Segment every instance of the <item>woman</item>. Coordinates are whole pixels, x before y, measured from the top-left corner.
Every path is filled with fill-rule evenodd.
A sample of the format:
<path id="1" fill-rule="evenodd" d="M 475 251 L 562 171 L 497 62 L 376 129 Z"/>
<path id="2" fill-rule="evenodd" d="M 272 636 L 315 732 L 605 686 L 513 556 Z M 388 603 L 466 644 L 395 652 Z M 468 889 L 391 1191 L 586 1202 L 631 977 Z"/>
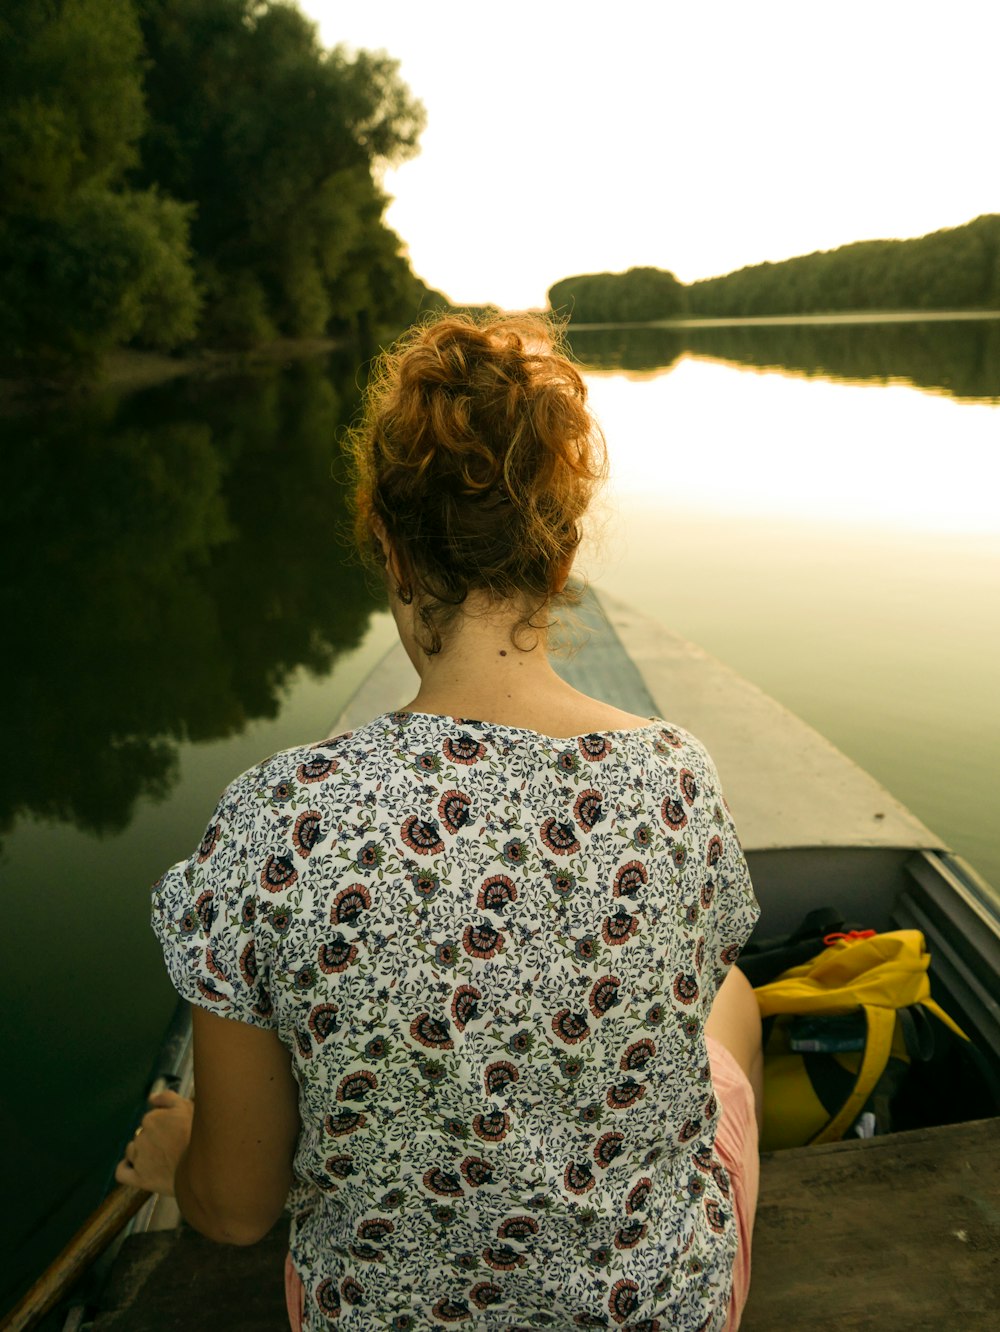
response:
<path id="1" fill-rule="evenodd" d="M 286 1282 L 292 1327 L 413 1328 L 621 1327 L 635 1331 L 736 1328 L 746 1295 L 756 1186 L 756 1108 L 760 1103 L 760 1026 L 752 991 L 733 963 L 758 914 L 744 859 L 709 756 L 687 732 L 582 695 L 557 677 L 545 652 L 549 610 L 565 590 L 586 506 L 605 469 L 604 443 L 587 410 L 585 385 L 542 319 L 501 317 L 482 324 L 450 316 L 412 332 L 381 363 L 353 438 L 357 534 L 385 569 L 396 626 L 421 682 L 410 704 L 353 732 L 272 757 L 225 792 L 197 852 L 154 886 L 154 921 L 175 986 L 193 1005 L 197 1106 L 169 1093 L 155 1098 L 116 1178 L 175 1196 L 187 1221 L 217 1241 L 253 1244 L 290 1204 L 293 1222 Z"/>

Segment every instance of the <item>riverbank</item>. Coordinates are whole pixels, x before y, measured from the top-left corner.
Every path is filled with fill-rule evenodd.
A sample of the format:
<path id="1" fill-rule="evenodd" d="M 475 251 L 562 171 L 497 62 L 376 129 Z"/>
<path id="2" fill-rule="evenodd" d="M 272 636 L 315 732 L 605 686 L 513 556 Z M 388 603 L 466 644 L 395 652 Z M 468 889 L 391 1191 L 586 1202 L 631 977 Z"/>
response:
<path id="1" fill-rule="evenodd" d="M 81 397 L 108 390 L 128 393 L 183 377 L 213 378 L 240 373 L 259 365 L 287 365 L 297 360 L 332 352 L 343 345 L 343 339 L 316 337 L 300 339 L 280 339 L 251 349 L 239 350 L 204 349 L 182 356 L 123 348 L 107 355 L 94 379 L 81 383 L 0 378 L 0 411 L 25 408 L 70 397 Z M 642 322 L 570 323 L 567 332 L 628 329 L 686 330 L 738 328 L 805 327 L 987 321 L 1000 320 L 1000 310 L 970 310 L 936 311 L 905 310 L 837 312 L 775 316 L 687 317 Z"/>
<path id="2" fill-rule="evenodd" d="M 236 374 L 259 365 L 287 365 L 294 361 L 331 352 L 343 345 L 340 339 L 317 337 L 300 339 L 281 339 L 247 350 L 223 350 L 203 349 L 184 356 L 172 356 L 157 352 L 121 349 L 107 355 L 94 379 L 81 384 L 69 384 L 56 381 L 37 382 L 0 378 L 0 408 L 16 409 L 70 396 L 83 396 L 107 390 L 130 392 L 165 383 L 177 378 L 192 376 L 207 378 Z"/>
<path id="3" fill-rule="evenodd" d="M 616 328 L 698 329 L 702 328 L 759 327 L 888 324 L 932 322 L 1000 320 L 1000 310 L 976 310 L 928 311 L 926 310 L 877 311 L 855 311 L 765 316 L 745 316 L 681 317 L 641 322 L 606 322 L 602 323 L 570 322 L 568 331 Z"/>

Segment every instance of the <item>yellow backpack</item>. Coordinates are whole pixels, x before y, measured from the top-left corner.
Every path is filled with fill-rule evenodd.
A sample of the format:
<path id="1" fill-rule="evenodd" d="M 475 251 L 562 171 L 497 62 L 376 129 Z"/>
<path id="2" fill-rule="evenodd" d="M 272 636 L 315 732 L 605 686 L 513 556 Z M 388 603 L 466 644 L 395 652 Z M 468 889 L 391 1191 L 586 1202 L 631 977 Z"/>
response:
<path id="1" fill-rule="evenodd" d="M 838 1140 L 853 1128 L 863 1136 L 892 1129 L 892 1105 L 906 1078 L 911 1060 L 936 1059 L 943 1046 L 968 1045 L 968 1037 L 930 996 L 929 957 L 922 933 L 914 929 L 881 933 L 852 931 L 850 935 L 828 936 L 829 944 L 808 962 L 785 971 L 777 979 L 755 990 L 766 1033 L 762 1150 L 770 1150 Z"/>

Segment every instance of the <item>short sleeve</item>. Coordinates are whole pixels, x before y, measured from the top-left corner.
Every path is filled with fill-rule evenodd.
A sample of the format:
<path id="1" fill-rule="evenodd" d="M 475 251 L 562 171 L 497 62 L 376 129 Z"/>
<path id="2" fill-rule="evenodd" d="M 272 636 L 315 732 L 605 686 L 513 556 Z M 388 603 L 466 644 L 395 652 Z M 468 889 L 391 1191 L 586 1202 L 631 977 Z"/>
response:
<path id="1" fill-rule="evenodd" d="M 172 866 L 152 887 L 152 927 L 160 942 L 171 981 L 182 998 L 222 1016 L 260 1027 L 277 1026 L 268 983 L 269 967 L 257 938 L 258 901 L 255 878 L 252 872 L 254 841 L 258 834 L 259 804 L 253 797 L 255 783 L 247 773 L 224 791 L 199 846 L 189 859 Z"/>
<path id="2" fill-rule="evenodd" d="M 711 757 L 705 752 L 705 795 L 709 820 L 702 902 L 707 906 L 704 917 L 706 951 L 702 994 L 707 1014 L 725 977 L 738 958 L 760 915 L 760 907 L 755 895 L 748 866 L 733 817 L 726 802 L 717 770 Z"/>

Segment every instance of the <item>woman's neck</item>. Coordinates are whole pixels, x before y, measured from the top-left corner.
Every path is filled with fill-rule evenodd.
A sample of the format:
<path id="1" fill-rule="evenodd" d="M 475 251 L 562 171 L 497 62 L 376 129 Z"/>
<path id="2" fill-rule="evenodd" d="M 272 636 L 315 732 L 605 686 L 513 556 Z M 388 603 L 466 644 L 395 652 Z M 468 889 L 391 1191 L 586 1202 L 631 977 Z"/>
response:
<path id="1" fill-rule="evenodd" d="M 533 699 L 569 689 L 556 674 L 549 662 L 545 630 L 517 629 L 521 616 L 517 608 L 506 606 L 492 608 L 474 605 L 458 614 L 446 628 L 440 652 L 428 656 L 415 640 L 413 616 L 399 628 L 420 677 L 420 688 L 408 708 L 414 711 L 458 715 L 496 721 L 504 720 L 502 714 L 520 714 Z M 412 648 L 406 639 L 413 636 Z"/>
<path id="2" fill-rule="evenodd" d="M 420 649 L 414 634 L 414 619 L 409 607 L 393 606 L 401 636 L 420 678 L 420 688 L 404 710 L 432 714 L 457 716 L 531 730 L 551 736 L 569 736 L 643 725 L 646 720 L 578 692 L 558 676 L 549 661 L 546 631 L 524 628 L 520 609 L 507 606 L 499 608 L 473 607 L 457 616 L 447 628 L 441 652 L 429 656 Z"/>

